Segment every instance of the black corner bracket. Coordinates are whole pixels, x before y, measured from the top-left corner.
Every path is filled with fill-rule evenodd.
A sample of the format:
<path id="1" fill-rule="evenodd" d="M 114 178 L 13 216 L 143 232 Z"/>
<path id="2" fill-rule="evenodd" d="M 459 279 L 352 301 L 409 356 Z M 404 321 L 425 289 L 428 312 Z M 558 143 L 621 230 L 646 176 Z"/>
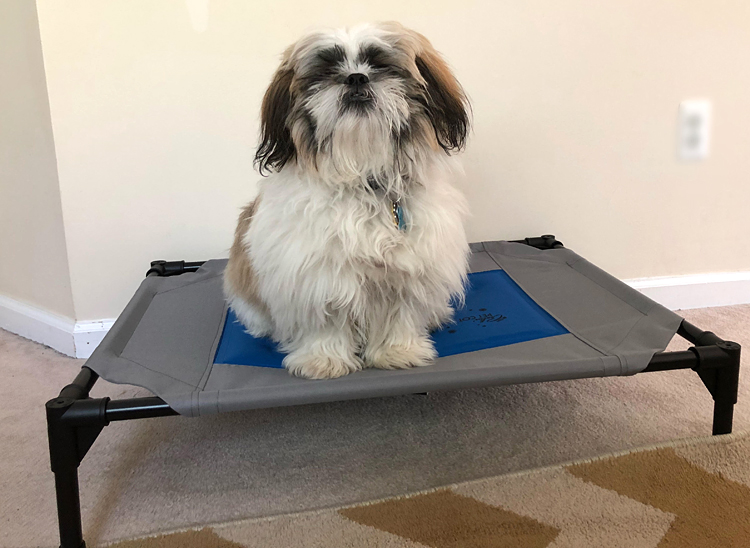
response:
<path id="1" fill-rule="evenodd" d="M 61 396 L 47 402 L 46 409 L 51 468 L 54 473 L 61 547 L 85 548 L 82 534 L 78 477 L 78 467 L 88 451 L 108 422 L 106 415 L 106 408 L 110 398 L 91 399 L 86 396 L 82 399 Z"/>
<path id="2" fill-rule="evenodd" d="M 542 250 L 556 249 L 564 247 L 563 243 L 555 239 L 555 235 L 545 235 L 538 237 L 529 237 L 519 240 L 512 241 L 512 243 L 521 243 Z"/>
<path id="3" fill-rule="evenodd" d="M 726 341 L 709 331 L 703 331 L 684 319 L 676 332 L 682 337 L 694 345 L 685 351 L 656 353 L 644 372 L 689 368 L 696 372 L 714 400 L 713 434 L 718 435 L 732 433 L 733 410 L 738 398 L 739 373 L 741 360 L 741 347 L 737 342 Z"/>
<path id="4" fill-rule="evenodd" d="M 78 467 L 104 427 L 109 423 L 106 413 L 109 397 L 95 399 L 89 398 L 89 392 L 99 377 L 96 373 L 84 366 L 74 381 L 62 389 L 59 396 L 48 401 L 45 406 L 46 412 L 51 468 L 55 477 L 55 483 L 61 546 L 65 548 L 86 548 L 82 535 L 78 478 Z"/>
<path id="5" fill-rule="evenodd" d="M 90 398 L 89 394 L 99 375 L 88 367 L 84 365 L 73 382 L 62 389 L 59 395 L 45 403 L 51 468 L 54 474 L 61 548 L 85 548 L 82 531 L 78 475 L 78 467 L 105 426 L 115 421 L 172 415 L 177 414 L 171 407 L 158 397 L 147 397 L 112 401 L 108 398 Z"/>
<path id="6" fill-rule="evenodd" d="M 732 433 L 733 407 L 737 403 L 738 393 L 741 347 L 737 342 L 719 340 L 712 345 L 708 346 L 696 346 L 689 349 L 697 356 L 697 365 L 693 368 L 698 374 L 703 383 L 710 393 L 714 401 L 713 435 Z M 706 332 L 711 335 L 714 333 Z"/>
<path id="7" fill-rule="evenodd" d="M 188 272 L 195 272 L 203 263 L 203 261 L 196 262 L 174 261 L 157 260 L 150 263 L 150 269 L 147 271 L 146 276 L 155 275 L 161 277 L 173 276 L 182 274 Z"/>

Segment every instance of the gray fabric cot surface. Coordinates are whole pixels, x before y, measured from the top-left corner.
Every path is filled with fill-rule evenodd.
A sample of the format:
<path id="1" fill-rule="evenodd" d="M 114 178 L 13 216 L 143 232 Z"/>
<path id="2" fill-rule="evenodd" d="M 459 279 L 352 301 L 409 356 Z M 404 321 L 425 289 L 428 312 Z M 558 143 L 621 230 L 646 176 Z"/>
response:
<path id="1" fill-rule="evenodd" d="M 394 371 L 368 369 L 333 380 L 313 381 L 291 377 L 284 369 L 217 364 L 213 363 L 226 315 L 226 304 L 222 294 L 222 274 L 227 260 L 209 260 L 196 272 L 167 278 L 147 277 L 86 365 L 110 382 L 143 386 L 161 398 L 182 415 L 195 416 L 231 411 L 464 388 L 605 376 L 634 374 L 645 369 L 654 353 L 664 350 L 680 325 L 681 318 L 610 275 L 568 249 L 541 250 L 518 243 L 497 241 L 472 244 L 471 272 L 503 269 L 530 297 L 570 332 L 566 334 L 439 358 L 432 366 Z"/>

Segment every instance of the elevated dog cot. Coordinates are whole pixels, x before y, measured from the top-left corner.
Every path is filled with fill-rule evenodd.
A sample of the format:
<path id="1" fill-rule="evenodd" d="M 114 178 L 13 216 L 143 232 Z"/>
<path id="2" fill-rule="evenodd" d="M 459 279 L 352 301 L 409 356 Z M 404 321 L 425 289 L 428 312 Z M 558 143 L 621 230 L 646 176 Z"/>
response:
<path id="1" fill-rule="evenodd" d="M 222 297 L 222 275 L 226 259 L 195 263 L 156 261 L 127 307 L 73 382 L 46 404 L 51 464 L 55 477 L 61 548 L 83 547 L 77 468 L 103 427 L 114 421 L 174 415 L 196 416 L 223 412 L 465 388 L 608 376 L 691 368 L 696 371 L 714 399 L 713 434 L 731 433 L 733 408 L 736 402 L 741 346 L 701 330 L 564 247 L 552 235 L 518 241 L 473 243 L 466 301 L 455 313 L 454 323 L 432 333 L 439 356 L 434 365 L 404 370 L 364 370 L 334 380 L 314 381 L 291 377 L 281 366 L 282 357 L 271 340 L 254 338 L 245 332 Z M 144 386 L 156 396 L 119 400 L 89 398 L 89 391 L 100 376 L 110 382 Z M 676 332 L 695 346 L 685 352 L 663 352 Z"/>

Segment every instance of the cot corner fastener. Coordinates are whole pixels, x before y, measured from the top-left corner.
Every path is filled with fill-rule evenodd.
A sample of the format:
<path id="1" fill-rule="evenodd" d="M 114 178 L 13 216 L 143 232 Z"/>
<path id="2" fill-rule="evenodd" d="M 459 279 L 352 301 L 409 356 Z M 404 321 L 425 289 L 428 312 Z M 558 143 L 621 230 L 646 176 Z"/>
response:
<path id="1" fill-rule="evenodd" d="M 732 429 L 734 406 L 737 402 L 738 394 L 741 347 L 737 342 L 718 340 L 707 346 L 694 346 L 689 349 L 697 356 L 697 363 L 694 369 L 714 400 L 713 434 L 718 435 L 731 433 Z M 709 340 L 713 337 L 718 338 L 712 332 L 704 332 Z"/>
<path id="2" fill-rule="evenodd" d="M 109 397 L 93 399 L 87 395 L 99 376 L 84 366 L 76 380 L 61 391 L 59 396 L 48 401 L 45 405 L 51 470 L 54 474 L 59 528 L 61 548 L 85 548 L 82 532 L 78 474 L 78 467 L 86 454 L 102 430 L 109 423 L 106 413 Z"/>

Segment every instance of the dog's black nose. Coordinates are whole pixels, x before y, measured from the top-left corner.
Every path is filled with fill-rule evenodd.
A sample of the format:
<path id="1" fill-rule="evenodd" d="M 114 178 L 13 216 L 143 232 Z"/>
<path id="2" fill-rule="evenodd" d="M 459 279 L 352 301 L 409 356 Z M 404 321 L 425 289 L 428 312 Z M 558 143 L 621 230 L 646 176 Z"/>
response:
<path id="1" fill-rule="evenodd" d="M 368 76 L 362 73 L 353 73 L 348 76 L 345 81 L 345 85 L 354 86 L 358 87 L 369 83 L 369 79 Z"/>
<path id="2" fill-rule="evenodd" d="M 345 95 L 345 99 L 349 105 L 361 105 L 370 104 L 372 101 L 371 91 L 366 86 L 369 82 L 368 76 L 362 73 L 355 73 L 348 75 L 344 82 L 349 87 Z"/>

